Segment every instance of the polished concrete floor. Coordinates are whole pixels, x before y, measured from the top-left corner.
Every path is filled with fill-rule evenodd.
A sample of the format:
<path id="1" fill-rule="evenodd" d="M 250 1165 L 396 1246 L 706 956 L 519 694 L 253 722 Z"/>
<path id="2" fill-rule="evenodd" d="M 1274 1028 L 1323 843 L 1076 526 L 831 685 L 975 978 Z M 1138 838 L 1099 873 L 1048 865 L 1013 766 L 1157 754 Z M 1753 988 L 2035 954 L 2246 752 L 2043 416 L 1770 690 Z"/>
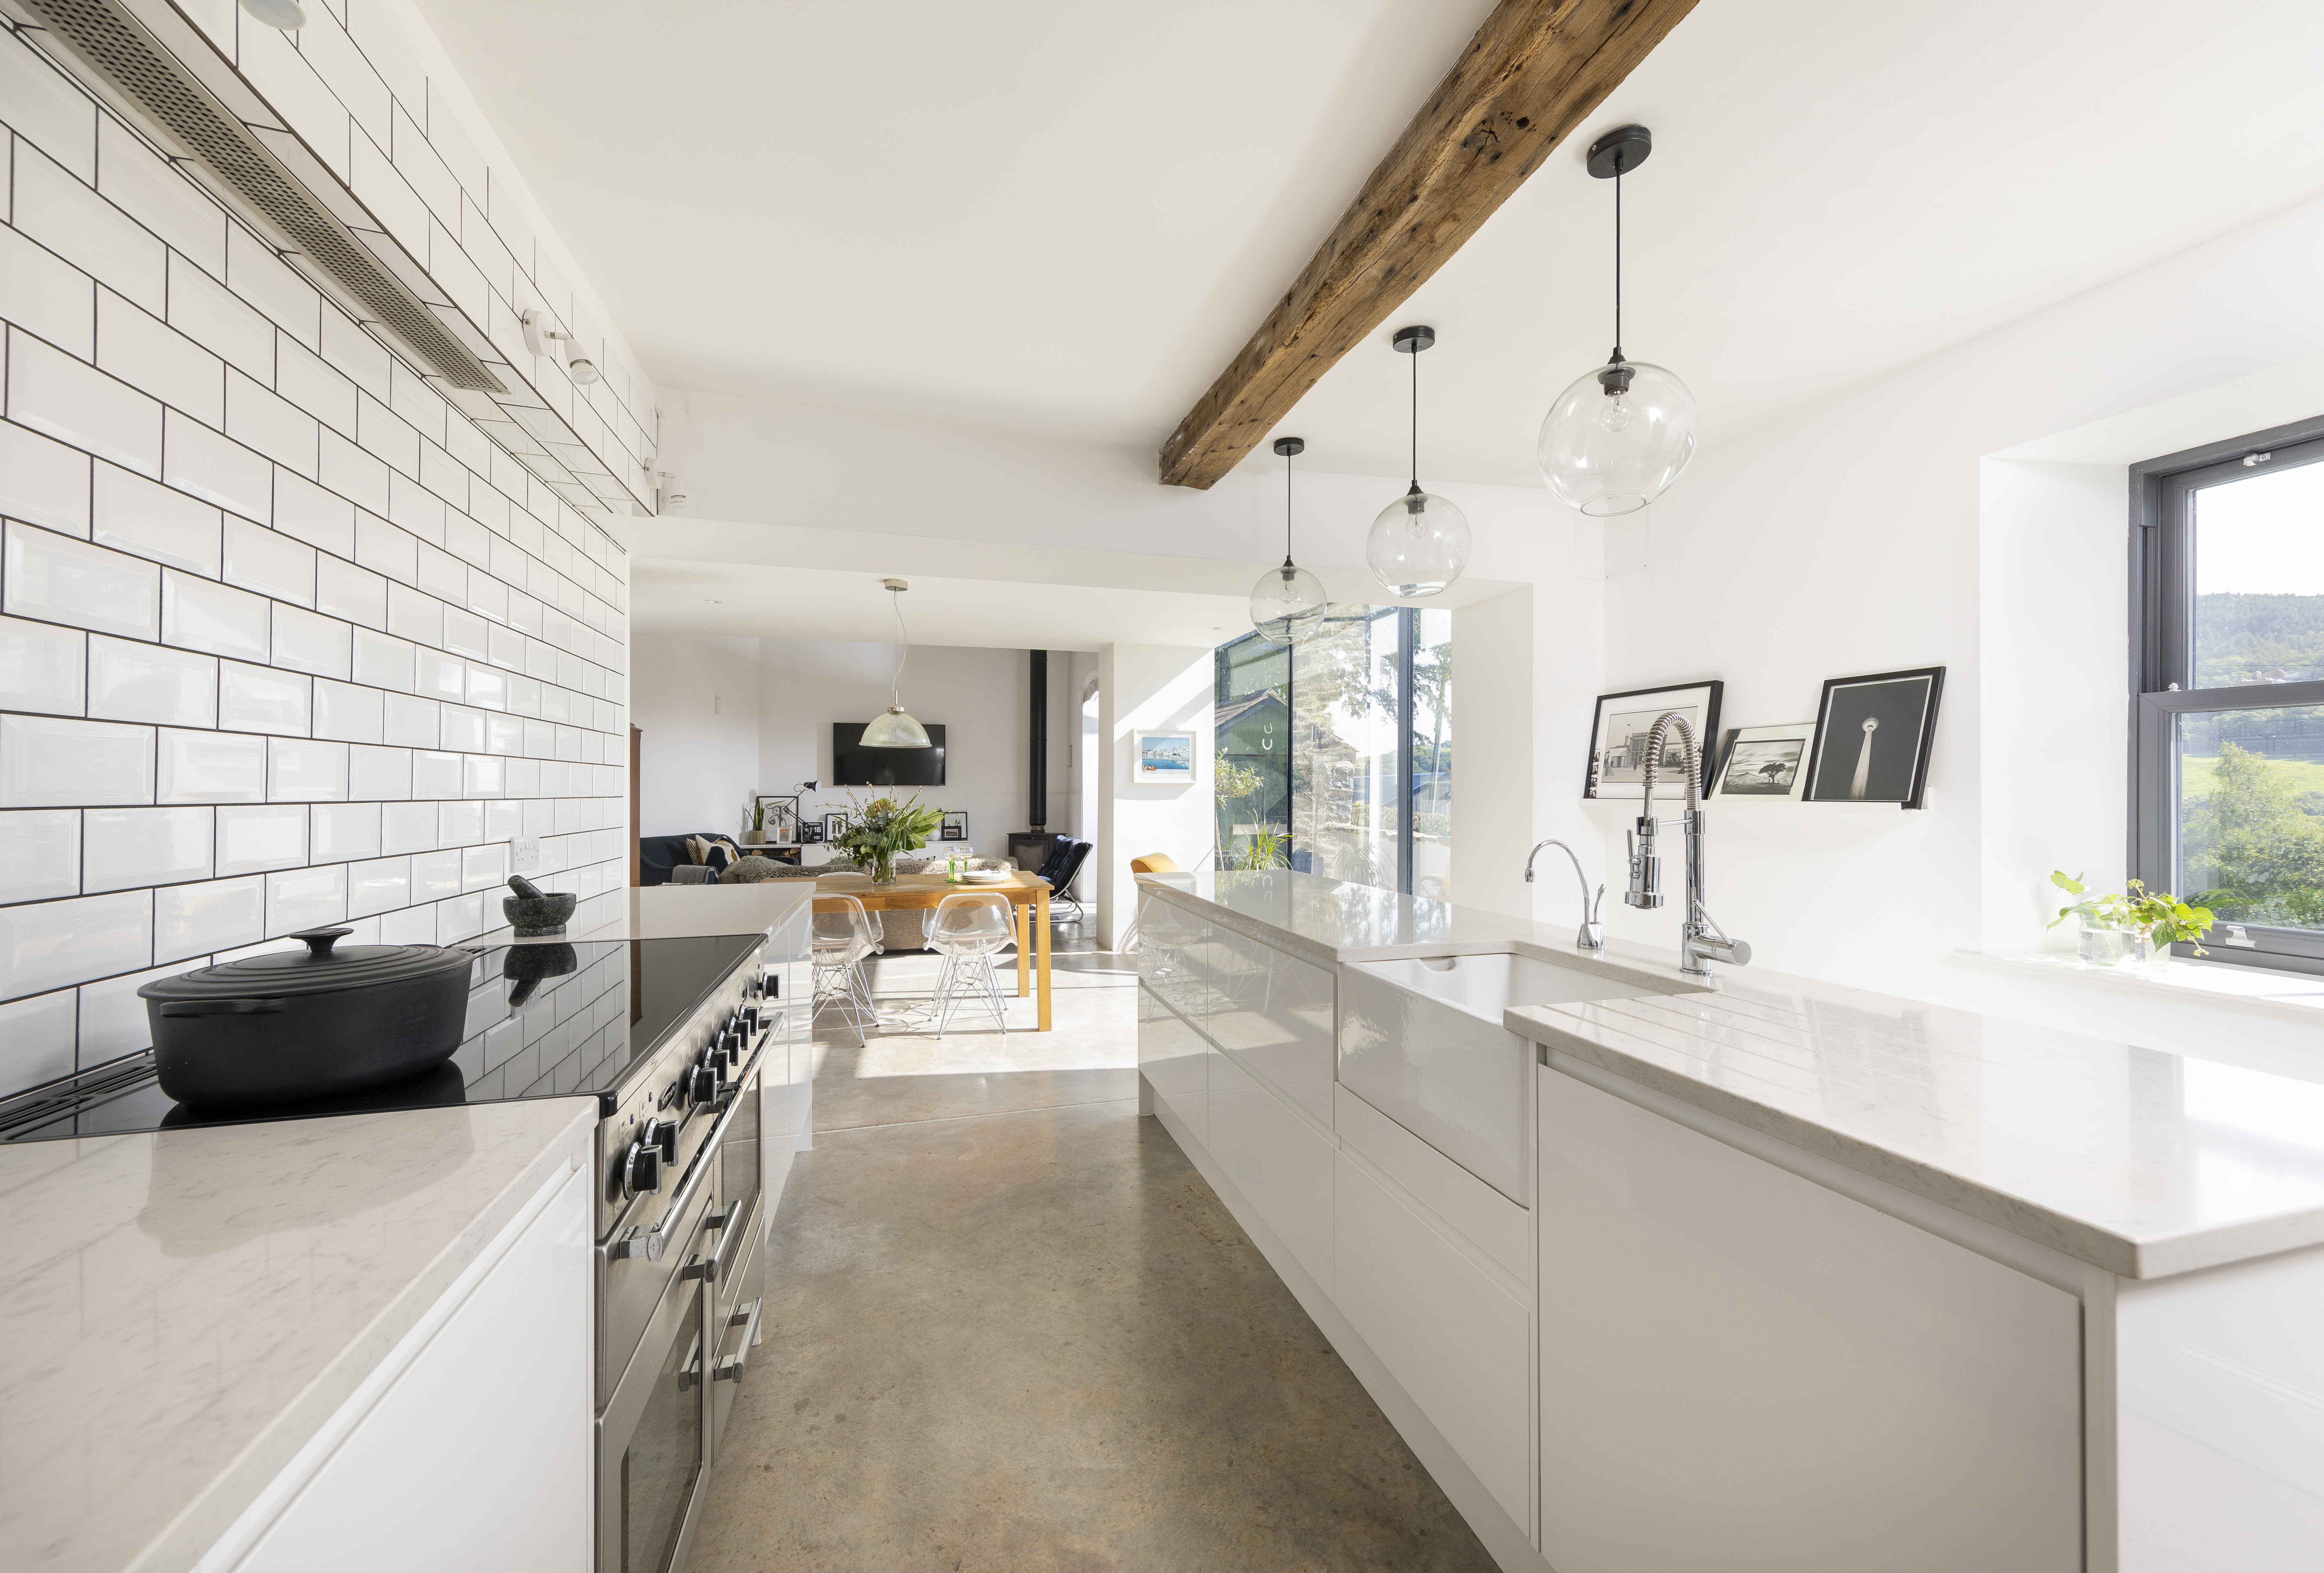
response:
<path id="1" fill-rule="evenodd" d="M 830 1011 L 818 1019 L 816 1150 L 799 1156 L 774 1221 L 765 1327 L 728 1431 L 691 1563 L 696 1573 L 750 1570 L 1489 1569 L 1491 1559 L 1169 1136 L 1136 1110 L 1134 972 L 1084 943 L 1056 973 L 1054 1032 L 1030 1033 L 1032 1001 L 1009 998 L 1010 1035 L 972 1014 L 955 1019 L 940 1044 L 910 1019 L 934 973 L 921 956 L 883 959 L 875 983 L 883 1021 L 863 1045 Z"/>

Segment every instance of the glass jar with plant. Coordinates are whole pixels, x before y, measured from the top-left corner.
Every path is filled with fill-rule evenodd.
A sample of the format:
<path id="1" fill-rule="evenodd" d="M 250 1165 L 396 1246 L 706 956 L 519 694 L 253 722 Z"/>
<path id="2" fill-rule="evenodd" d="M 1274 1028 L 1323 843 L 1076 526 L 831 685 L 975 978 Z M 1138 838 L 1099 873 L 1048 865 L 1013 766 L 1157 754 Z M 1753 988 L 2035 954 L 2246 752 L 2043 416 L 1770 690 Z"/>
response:
<path id="1" fill-rule="evenodd" d="M 847 851 L 859 868 L 868 868 L 874 884 L 892 884 L 897 878 L 893 861 L 899 853 L 920 850 L 941 825 L 944 810 L 921 805 L 917 794 L 903 801 L 883 796 L 852 807 L 844 832 L 835 840 L 838 846 Z"/>
<path id="2" fill-rule="evenodd" d="M 2211 909 L 2192 906 L 2168 892 L 2153 892 L 2133 878 L 2123 893 L 2092 897 L 2061 908 L 2051 928 L 2070 917 L 2080 918 L 2079 954 L 2086 963 L 2113 966 L 2128 964 L 2146 970 L 2158 970 L 2168 965 L 2172 943 L 2190 943 L 2198 956 L 2208 954 L 2199 942 L 2215 920 Z M 2086 897 L 2088 888 L 2080 878 L 2052 873 L 2051 883 L 2072 897 Z"/>

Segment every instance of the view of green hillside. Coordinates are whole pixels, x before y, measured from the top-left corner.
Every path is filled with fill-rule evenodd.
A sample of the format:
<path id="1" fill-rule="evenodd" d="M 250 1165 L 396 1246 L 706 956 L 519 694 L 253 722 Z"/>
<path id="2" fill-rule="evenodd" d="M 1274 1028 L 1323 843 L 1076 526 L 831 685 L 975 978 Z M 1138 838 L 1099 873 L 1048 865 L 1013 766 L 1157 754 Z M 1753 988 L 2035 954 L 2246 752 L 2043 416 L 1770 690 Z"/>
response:
<path id="1" fill-rule="evenodd" d="M 2196 686 L 2208 687 L 2267 682 L 2317 680 L 2324 676 L 2324 595 L 2242 593 L 2197 595 L 2194 613 Z"/>

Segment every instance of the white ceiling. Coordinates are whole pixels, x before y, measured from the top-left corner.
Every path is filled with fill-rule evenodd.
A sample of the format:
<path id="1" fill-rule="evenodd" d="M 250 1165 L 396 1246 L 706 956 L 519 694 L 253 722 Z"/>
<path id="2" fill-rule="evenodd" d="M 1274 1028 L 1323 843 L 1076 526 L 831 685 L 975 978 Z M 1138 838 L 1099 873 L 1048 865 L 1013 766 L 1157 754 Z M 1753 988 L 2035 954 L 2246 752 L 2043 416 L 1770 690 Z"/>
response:
<path id="1" fill-rule="evenodd" d="M 892 573 L 908 580 L 901 606 L 909 643 L 919 645 L 1093 650 L 1116 642 L 1202 648 L 1223 643 L 1249 630 L 1249 593 L 1268 564 L 666 518 L 613 520 L 613 527 L 635 552 L 630 586 L 633 631 L 825 639 L 892 639 L 897 606 L 881 582 Z M 1362 568 L 1317 569 L 1333 602 L 1381 603 L 1380 589 Z M 1434 610 L 1456 610 L 1520 588 L 1513 583 L 1468 576 L 1424 604 Z"/>
<path id="2" fill-rule="evenodd" d="M 1482 18 L 1492 0 L 1176 0 L 1164 7 L 1059 0 L 887 0 L 880 5 L 712 0 L 658 7 L 597 0 L 420 0 L 422 9 L 564 240 L 656 380 L 667 385 L 844 403 L 1076 440 L 1154 445 L 1210 382 L 1308 256 Z"/>
<path id="3" fill-rule="evenodd" d="M 726 0 L 650 9 L 599 0 L 420 1 L 562 235 L 658 380 L 1092 441 L 1156 446 L 1261 317 L 1482 16 L 1489 0 L 1186 0 L 1165 9 L 1011 0 L 980 7 L 905 0 L 874 7 Z M 1710 443 L 2324 189 L 2324 5 L 2263 0 L 2213 13 L 2169 0 L 1958 0 L 1943 7 L 1823 0 L 1705 0 L 1604 108 L 1402 313 L 1441 332 L 1423 363 L 1423 476 L 1531 483 L 1534 430 L 1551 397 L 1609 348 L 1610 190 L 1578 167 L 1591 133 L 1637 118 L 1656 132 L 1655 160 L 1628 183 L 1628 351 L 1677 370 L 1698 392 Z M 1379 474 L 1403 467 L 1406 363 L 1386 349 L 1386 330 L 1328 376 L 1283 428 L 1308 437 L 1314 468 Z"/>

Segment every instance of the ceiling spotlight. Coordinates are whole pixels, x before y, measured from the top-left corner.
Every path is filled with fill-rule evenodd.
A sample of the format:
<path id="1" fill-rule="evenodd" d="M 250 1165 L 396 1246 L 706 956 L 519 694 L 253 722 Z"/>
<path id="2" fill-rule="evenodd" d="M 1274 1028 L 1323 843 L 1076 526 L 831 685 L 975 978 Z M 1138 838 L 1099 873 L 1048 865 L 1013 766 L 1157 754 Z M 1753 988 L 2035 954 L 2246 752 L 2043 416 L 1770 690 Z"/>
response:
<path id="1" fill-rule="evenodd" d="M 706 598 L 706 603 L 714 605 L 724 604 L 722 601 L 716 598 Z"/>
<path id="2" fill-rule="evenodd" d="M 301 29 L 307 24 L 306 12 L 298 0 L 240 0 L 242 9 L 262 23 L 287 32 Z"/>
<path id="3" fill-rule="evenodd" d="M 521 316 L 521 327 L 528 350 L 537 357 L 558 358 L 560 353 L 557 346 L 574 343 L 574 336 L 553 327 L 546 311 L 532 308 Z M 587 385 L 601 381 L 601 373 L 591 359 L 567 350 L 562 352 L 571 381 L 579 385 Z M 261 0 L 264 4 L 288 3 L 288 0 Z M 247 6 L 253 0 L 243 0 Z"/>

